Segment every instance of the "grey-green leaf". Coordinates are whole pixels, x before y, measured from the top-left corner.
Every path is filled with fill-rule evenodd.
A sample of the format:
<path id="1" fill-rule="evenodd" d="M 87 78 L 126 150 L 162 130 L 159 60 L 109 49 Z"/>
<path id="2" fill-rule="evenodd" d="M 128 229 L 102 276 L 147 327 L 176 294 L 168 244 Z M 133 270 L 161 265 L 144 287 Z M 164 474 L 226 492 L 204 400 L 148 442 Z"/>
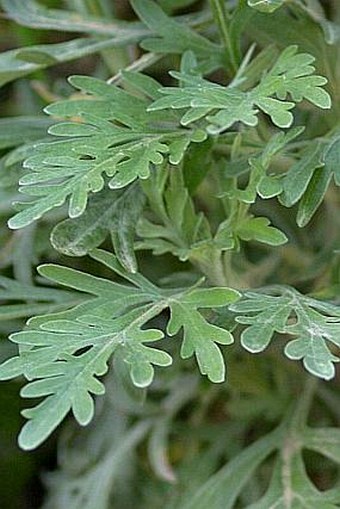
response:
<path id="1" fill-rule="evenodd" d="M 241 343 L 244 348 L 255 353 L 264 350 L 270 342 L 275 332 L 295 336 L 286 345 L 284 351 L 288 358 L 296 360 L 302 360 L 304 366 L 312 375 L 328 380 L 335 376 L 335 368 L 334 364 L 340 361 L 339 357 L 334 354 L 331 348 L 331 343 L 339 347 L 340 320 L 338 307 L 329 308 L 319 301 L 302 295 L 288 287 L 276 287 L 273 295 L 254 292 L 246 292 L 245 298 L 231 305 L 230 309 L 237 314 L 236 321 L 247 326 L 241 334 Z"/>
<path id="2" fill-rule="evenodd" d="M 92 196 L 89 201 L 88 209 L 77 219 L 67 219 L 58 224 L 53 230 L 51 236 L 51 242 L 55 249 L 69 256 L 83 256 L 103 242 L 109 233 L 111 235 L 116 254 L 119 260 L 128 270 L 135 272 L 137 268 L 134 250 L 134 240 L 136 224 L 144 203 L 144 196 L 138 184 L 133 185 L 121 191 L 110 190 L 106 189 Z"/>
<path id="3" fill-rule="evenodd" d="M 279 444 L 280 436 L 278 432 L 273 432 L 244 449 L 243 451 L 223 467 L 204 484 L 198 490 L 188 503 L 179 509 L 207 509 L 207 507 L 215 508 L 232 509 L 236 501 L 244 486 L 251 477 L 258 466 Z"/>
<path id="4" fill-rule="evenodd" d="M 293 164 L 286 175 L 283 180 L 284 204 L 289 207 L 295 204 L 303 195 L 306 190 L 308 185 L 311 180 L 316 169 L 321 167 L 325 164 L 321 160 L 323 148 L 321 145 L 316 143 L 309 147 L 302 156 L 300 160 Z"/>

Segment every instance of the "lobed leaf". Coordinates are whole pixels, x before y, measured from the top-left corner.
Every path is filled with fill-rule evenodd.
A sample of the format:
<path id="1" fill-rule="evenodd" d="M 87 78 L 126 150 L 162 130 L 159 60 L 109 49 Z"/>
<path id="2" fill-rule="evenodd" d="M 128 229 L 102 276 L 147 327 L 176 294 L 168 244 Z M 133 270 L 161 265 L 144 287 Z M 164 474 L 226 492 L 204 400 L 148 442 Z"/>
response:
<path id="1" fill-rule="evenodd" d="M 193 288 L 162 291 L 141 275 L 128 272 L 112 254 L 99 250 L 92 250 L 90 255 L 130 284 L 123 284 L 65 267 L 45 264 L 38 269 L 41 274 L 54 282 L 81 292 L 84 297 L 75 304 L 70 301 L 66 310 L 32 318 L 27 329 L 10 336 L 11 341 L 19 345 L 19 355 L 4 362 L 0 367 L 0 379 L 8 379 L 23 375 L 30 382 L 21 390 L 24 397 L 44 397 L 45 399 L 35 407 L 25 411 L 25 415 L 29 420 L 25 425 L 18 440 L 24 449 L 34 449 L 49 436 L 71 409 L 80 425 L 86 425 L 92 418 L 94 410 L 93 395 L 102 394 L 106 387 L 97 379 L 107 372 L 112 355 L 117 354 L 128 365 L 132 381 L 138 387 L 146 387 L 152 382 L 154 375 L 154 366 L 169 366 L 173 360 L 167 352 L 145 345 L 161 339 L 164 334 L 161 330 L 148 328 L 148 322 L 168 307 L 172 311 L 167 331 L 173 336 L 184 326 L 184 334 L 181 352 L 182 358 L 187 358 L 195 352 L 201 372 L 208 375 L 212 381 L 219 382 L 224 378 L 224 361 L 221 353 L 215 343 L 228 344 L 233 340 L 229 332 L 211 323 L 198 309 L 225 306 L 239 298 L 239 292 L 228 288 Z M 59 290 L 50 290 L 59 296 Z"/>
<path id="2" fill-rule="evenodd" d="M 198 308 L 203 307 L 214 307 L 225 306 L 238 299 L 240 295 L 237 291 L 226 288 L 215 289 L 194 290 L 169 303 L 171 315 L 167 328 L 167 332 L 171 336 L 177 333 L 183 327 L 183 341 L 181 349 L 181 356 L 185 359 L 190 357 L 195 354 L 202 374 L 207 375 L 211 381 L 216 383 L 225 381 L 225 366 L 222 354 L 216 343 L 226 345 L 233 343 L 233 337 L 229 331 L 221 328 L 206 321 L 204 317 L 198 312 Z"/>
<path id="3" fill-rule="evenodd" d="M 183 157 L 187 146 L 192 142 L 201 142 L 205 137 L 204 131 L 179 128 L 171 114 L 167 120 L 159 113 L 150 114 L 146 111 L 148 100 L 129 93 L 120 88 L 90 77 L 75 76 L 69 79 L 73 85 L 88 94 L 84 99 L 57 102 L 46 109 L 47 113 L 61 117 L 72 118 L 78 117 L 79 121 L 70 121 L 59 123 L 50 129 L 50 133 L 67 139 L 37 145 L 33 155 L 26 160 L 25 165 L 30 171 L 20 179 L 20 191 L 31 198 L 20 205 L 20 210 L 9 222 L 9 226 L 14 229 L 21 228 L 40 218 L 52 208 L 61 206 L 69 198 L 69 218 L 76 218 L 82 215 L 86 209 L 89 193 L 96 193 L 102 190 L 105 185 L 112 189 L 119 189 L 128 185 L 138 178 L 143 180 L 149 178 L 152 167 L 161 167 L 168 153 L 171 164 L 179 164 Z M 153 86 L 154 80 L 144 77 L 142 86 L 149 94 L 149 85 Z"/>
<path id="4" fill-rule="evenodd" d="M 279 127 L 286 128 L 291 126 L 294 117 L 290 111 L 297 103 L 305 99 L 321 108 L 328 109 L 331 105 L 330 95 L 321 87 L 327 83 L 326 78 L 312 74 L 316 69 L 310 64 L 315 60 L 311 55 L 304 53 L 297 53 L 297 46 L 291 45 L 283 51 L 272 68 L 263 76 L 259 84 L 249 91 L 238 90 L 235 86 L 223 86 L 207 80 L 196 74 L 185 72 L 170 72 L 172 76 L 185 85 L 181 87 L 165 87 L 160 91 L 165 97 L 156 100 L 148 107 L 149 111 L 154 111 L 168 109 L 188 109 L 181 118 L 182 125 L 188 125 L 195 121 L 204 118 L 208 121 L 207 130 L 213 134 L 218 134 L 224 131 L 237 122 L 241 122 L 249 126 L 255 126 L 258 122 L 258 108 L 270 116 L 273 123 Z M 287 101 L 288 94 L 292 101 Z"/>
<path id="5" fill-rule="evenodd" d="M 276 296 L 253 292 L 246 292 L 245 299 L 231 305 L 230 309 L 237 314 L 236 322 L 247 325 L 241 335 L 241 343 L 244 348 L 253 353 L 261 352 L 269 345 L 275 332 L 293 336 L 297 339 L 290 339 L 285 348 L 285 353 L 290 359 L 302 360 L 306 370 L 316 376 L 327 380 L 333 378 L 335 374 L 334 363 L 340 362 L 338 356 L 333 354 L 329 342 L 339 347 L 340 317 L 340 309 L 335 306 L 327 307 L 313 299 L 307 298 L 292 289 L 281 288 Z M 290 324 L 290 319 L 294 319 L 294 323 Z"/>
<path id="6" fill-rule="evenodd" d="M 254 240 L 275 246 L 281 245 L 287 242 L 287 238 L 285 234 L 278 229 L 270 225 L 270 221 L 266 218 L 260 217 L 251 217 L 239 222 L 235 230 L 236 235 L 237 235 L 242 239 L 247 241 Z"/>

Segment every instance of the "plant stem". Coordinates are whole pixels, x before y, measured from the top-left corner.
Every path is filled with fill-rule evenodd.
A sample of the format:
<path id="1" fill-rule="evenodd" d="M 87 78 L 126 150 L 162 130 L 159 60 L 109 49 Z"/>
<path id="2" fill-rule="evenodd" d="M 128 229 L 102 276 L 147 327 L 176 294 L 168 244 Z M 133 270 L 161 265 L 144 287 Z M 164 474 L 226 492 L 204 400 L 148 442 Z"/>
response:
<path id="1" fill-rule="evenodd" d="M 141 72 L 146 68 L 156 63 L 162 58 L 162 54 L 149 53 L 145 53 L 138 59 L 134 61 L 129 65 L 125 67 L 124 71 L 130 71 Z M 119 84 L 122 79 L 122 73 L 120 69 L 116 74 L 110 77 L 107 81 L 107 83 L 112 84 Z"/>
<path id="2" fill-rule="evenodd" d="M 237 60 L 230 35 L 228 14 L 225 8 L 224 0 L 210 0 L 210 6 L 221 37 L 223 45 L 224 45 L 232 71 L 235 73 L 238 68 Z"/>
<path id="3" fill-rule="evenodd" d="M 305 385 L 296 405 L 290 424 L 292 428 L 297 429 L 302 429 L 305 425 L 308 416 L 315 392 L 317 388 L 318 383 L 318 379 L 315 377 L 307 376 L 306 380 Z"/>
<path id="4" fill-rule="evenodd" d="M 200 257 L 196 260 L 193 256 L 189 258 L 190 262 L 195 266 L 205 275 L 212 285 L 217 286 L 228 286 L 229 282 L 225 272 L 223 263 L 221 255 L 222 254 L 219 250 L 208 252 L 209 256 L 207 257 Z"/>

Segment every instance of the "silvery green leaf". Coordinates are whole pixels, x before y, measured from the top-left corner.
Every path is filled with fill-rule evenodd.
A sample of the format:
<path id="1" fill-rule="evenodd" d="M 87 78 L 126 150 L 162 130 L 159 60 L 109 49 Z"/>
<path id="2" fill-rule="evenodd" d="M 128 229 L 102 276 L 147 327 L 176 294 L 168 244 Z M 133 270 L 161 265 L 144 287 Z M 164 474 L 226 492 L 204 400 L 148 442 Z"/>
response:
<path id="1" fill-rule="evenodd" d="M 273 295 L 259 292 L 246 292 L 243 299 L 230 306 L 231 310 L 237 314 L 236 321 L 246 326 L 241 334 L 241 345 L 250 352 L 257 353 L 263 351 L 273 339 L 275 332 L 293 337 L 286 345 L 284 351 L 287 357 L 294 360 L 301 360 L 306 370 L 318 377 L 328 380 L 335 376 L 335 363 L 339 362 L 339 357 L 333 353 L 332 345 L 339 346 L 340 320 L 340 308 L 336 306 L 330 306 L 311 298 L 303 296 L 296 291 L 285 287 L 278 287 L 274 289 Z"/>

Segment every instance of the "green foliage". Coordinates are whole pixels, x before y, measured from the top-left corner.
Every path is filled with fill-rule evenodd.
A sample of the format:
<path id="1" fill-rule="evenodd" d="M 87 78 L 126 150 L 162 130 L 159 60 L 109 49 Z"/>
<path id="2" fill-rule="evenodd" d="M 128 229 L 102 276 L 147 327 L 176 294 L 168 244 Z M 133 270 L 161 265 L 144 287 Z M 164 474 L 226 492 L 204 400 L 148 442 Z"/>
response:
<path id="1" fill-rule="evenodd" d="M 229 128 L 236 122 L 241 122 L 249 126 L 257 125 L 258 121 L 257 117 L 258 109 L 269 115 L 273 123 L 279 127 L 284 128 L 290 127 L 293 121 L 293 116 L 290 111 L 296 103 L 306 99 L 321 108 L 330 108 L 331 102 L 329 94 L 321 86 L 328 82 L 324 77 L 311 75 L 315 69 L 311 64 L 314 60 L 313 56 L 301 53 L 297 54 L 297 46 L 289 46 L 281 54 L 274 66 L 264 75 L 259 83 L 254 89 L 247 91 L 239 91 L 232 82 L 227 88 L 192 74 L 173 72 L 170 74 L 185 85 L 178 88 L 164 88 L 162 92 L 166 97 L 158 99 L 149 107 L 150 111 L 161 110 L 169 108 L 178 109 L 189 108 L 181 119 L 182 125 L 188 125 L 206 116 L 209 123 L 207 129 L 212 134 L 218 134 Z M 288 93 L 292 101 L 286 101 Z"/>
<path id="2" fill-rule="evenodd" d="M 183 509 L 202 508 L 209 506 L 218 507 L 232 508 L 246 483 L 254 472 L 268 456 L 274 452 L 278 452 L 269 486 L 265 494 L 258 502 L 244 506 L 250 509 L 270 508 L 274 505 L 279 508 L 286 508 L 321 507 L 325 509 L 333 509 L 339 506 L 340 498 L 339 489 L 322 491 L 318 490 L 308 477 L 302 454 L 302 449 L 309 449 L 320 452 L 338 464 L 340 460 L 339 453 L 339 430 L 330 428 L 308 428 L 303 421 L 304 417 L 303 402 L 300 408 L 298 404 L 293 415 L 288 415 L 291 420 L 290 424 L 286 422 L 266 436 L 246 448 L 227 465 L 214 475 L 206 484 L 201 487 L 189 503 L 184 505 Z M 331 451 L 328 447 L 330 440 L 335 448 Z"/>
<path id="3" fill-rule="evenodd" d="M 156 287 L 139 275 L 134 276 L 125 272 L 113 256 L 103 251 L 93 251 L 92 256 L 109 267 L 135 286 L 123 285 L 60 266 L 46 265 L 39 268 L 41 274 L 53 281 L 92 295 L 82 303 L 64 312 L 40 317 L 27 330 L 11 335 L 10 339 L 20 346 L 20 355 L 5 362 L 0 369 L 0 378 L 7 379 L 21 374 L 31 381 L 22 391 L 23 396 L 33 398 L 47 396 L 44 402 L 34 408 L 25 411 L 25 416 L 30 420 L 23 429 L 19 439 L 21 446 L 27 450 L 36 447 L 51 433 L 71 409 L 78 422 L 84 426 L 93 418 L 94 408 L 91 394 L 103 394 L 105 387 L 96 377 L 104 375 L 108 368 L 108 362 L 114 352 L 118 349 L 121 357 L 130 367 L 131 378 L 137 387 L 147 387 L 154 377 L 153 365 L 168 366 L 172 361 L 171 357 L 165 352 L 148 347 L 143 344 L 156 341 L 164 337 L 162 331 L 150 328 L 143 330 L 143 326 L 168 306 L 171 311 L 171 318 L 167 328 L 170 335 L 175 335 L 183 326 L 184 332 L 181 354 L 184 359 L 196 354 L 200 370 L 214 382 L 224 381 L 224 362 L 220 351 L 214 343 L 229 344 L 234 340 L 229 332 L 207 322 L 197 309 L 225 306 L 239 297 L 238 292 L 225 288 L 189 289 L 163 293 Z"/>
<path id="4" fill-rule="evenodd" d="M 134 184 L 122 191 L 118 190 L 114 192 L 105 189 L 89 199 L 89 206 L 81 217 L 74 219 L 67 219 L 56 225 L 51 234 L 51 243 L 55 249 L 69 256 L 83 256 L 103 242 L 109 233 L 110 234 L 115 251 L 119 260 L 126 269 L 132 272 L 137 272 L 137 264 L 134 249 L 135 226 L 144 206 L 144 195 L 138 185 Z M 115 193 L 116 199 L 112 199 Z"/>
<path id="5" fill-rule="evenodd" d="M 132 0 L 131 3 L 138 16 L 157 37 L 155 38 L 145 38 L 142 42 L 141 46 L 145 49 L 152 52 L 169 53 L 177 53 L 182 55 L 185 51 L 190 50 L 200 59 L 202 67 L 208 69 L 221 66 L 223 59 L 223 52 L 221 47 L 217 44 L 204 37 L 183 24 L 179 23 L 168 17 L 156 3 L 152 0 Z"/>
<path id="6" fill-rule="evenodd" d="M 75 219 L 85 211 L 89 192 L 100 192 L 105 183 L 103 173 L 109 178 L 108 185 L 110 189 L 118 189 L 126 186 L 138 178 L 147 179 L 150 175 L 150 165 L 162 165 L 168 152 L 170 164 L 179 164 L 183 157 L 186 147 L 193 141 L 204 141 L 204 132 L 197 130 L 185 130 L 179 128 L 171 122 L 172 118 L 164 119 L 164 115 L 146 113 L 148 101 L 133 95 L 96 79 L 88 77 L 75 76 L 70 79 L 70 83 L 95 99 L 86 98 L 52 104 L 46 111 L 50 114 L 65 118 L 80 117 L 80 122 L 62 122 L 50 128 L 49 132 L 66 140 L 38 145 L 33 156 L 26 159 L 25 166 L 31 170 L 19 180 L 23 186 L 20 190 L 34 199 L 21 205 L 22 210 L 9 222 L 10 228 L 21 228 L 38 219 L 50 209 L 62 205 L 69 196 L 69 216 Z M 130 73 L 129 83 L 141 89 L 147 96 L 155 94 L 156 83 L 150 78 L 145 77 L 134 80 Z"/>
<path id="7" fill-rule="evenodd" d="M 260 12 L 269 13 L 273 12 L 277 9 L 282 6 L 285 0 L 248 0 L 248 5 L 260 11 Z"/>
<path id="8" fill-rule="evenodd" d="M 144 240 L 138 245 L 142 249 L 151 249 L 156 256 L 169 252 L 176 256 L 182 261 L 202 255 L 205 250 L 208 256 L 213 255 L 214 247 L 209 223 L 202 213 L 196 213 L 193 202 L 185 186 L 183 177 L 180 171 L 171 172 L 169 176 L 164 172 L 157 173 L 144 184 L 144 190 L 147 196 L 151 209 L 155 216 L 155 222 L 143 217 L 138 224 L 138 235 Z"/>
<path id="9" fill-rule="evenodd" d="M 0 423 L 2 483 L 14 482 L 5 470 L 14 470 L 4 455 L 12 455 L 11 435 L 20 425 L 12 414 L 22 404 L 16 393 L 33 401 L 22 413 L 26 421 L 19 435 L 19 446 L 27 452 L 49 441 L 38 453 L 39 470 L 46 470 L 45 452 L 50 458 L 58 447 L 58 468 L 43 477 L 47 489 L 43 509 L 160 509 L 250 509 L 289 508 L 334 509 L 340 506 L 339 473 L 340 457 L 338 376 L 340 337 L 340 259 L 339 212 L 340 160 L 339 109 L 340 71 L 338 54 L 340 8 L 336 0 L 205 0 L 121 0 L 0 0 L 5 44 L 1 44 L 0 81 L 3 110 L 0 127 L 0 379 L 6 384 L 0 404 L 13 410 Z M 35 467 L 24 462 L 22 476 L 14 481 L 20 491 Z M 15 509 L 32 496 L 23 491 L 13 503 Z M 0 485 L 0 495 L 7 506 L 7 491 Z"/>
<path id="10" fill-rule="evenodd" d="M 1 276 L 0 279 L 0 300 L 6 304 L 1 304 L 0 313 L 0 320 L 13 320 L 17 318 L 32 316 L 35 314 L 51 312 L 64 309 L 71 305 L 78 304 L 81 300 L 81 296 L 71 292 L 53 289 L 55 288 L 33 286 Z"/>
<path id="11" fill-rule="evenodd" d="M 303 359 L 303 364 L 309 372 L 322 378 L 329 379 L 333 378 L 335 371 L 333 362 L 338 362 L 338 358 L 332 353 L 326 340 L 339 347 L 340 319 L 340 312 L 339 307 L 303 296 L 291 288 L 277 288 L 278 295 L 264 294 L 252 292 L 247 292 L 243 300 L 229 308 L 237 314 L 236 321 L 242 324 L 250 325 L 241 333 L 241 345 L 250 352 L 257 353 L 263 351 L 269 344 L 275 332 L 283 334 L 296 336 L 296 338 L 285 345 L 285 354 L 292 359 Z M 274 288 L 272 293 L 276 293 Z"/>
<path id="12" fill-rule="evenodd" d="M 291 206 L 300 200 L 297 215 L 297 224 L 301 227 L 305 226 L 311 219 L 323 200 L 329 186 L 330 182 L 333 176 L 336 185 L 340 186 L 338 159 L 339 155 L 338 146 L 340 137 L 336 136 L 322 145 L 317 143 L 314 147 L 310 147 L 301 154 L 301 158 L 292 166 L 283 179 L 283 192 L 282 201 L 284 205 Z"/>

